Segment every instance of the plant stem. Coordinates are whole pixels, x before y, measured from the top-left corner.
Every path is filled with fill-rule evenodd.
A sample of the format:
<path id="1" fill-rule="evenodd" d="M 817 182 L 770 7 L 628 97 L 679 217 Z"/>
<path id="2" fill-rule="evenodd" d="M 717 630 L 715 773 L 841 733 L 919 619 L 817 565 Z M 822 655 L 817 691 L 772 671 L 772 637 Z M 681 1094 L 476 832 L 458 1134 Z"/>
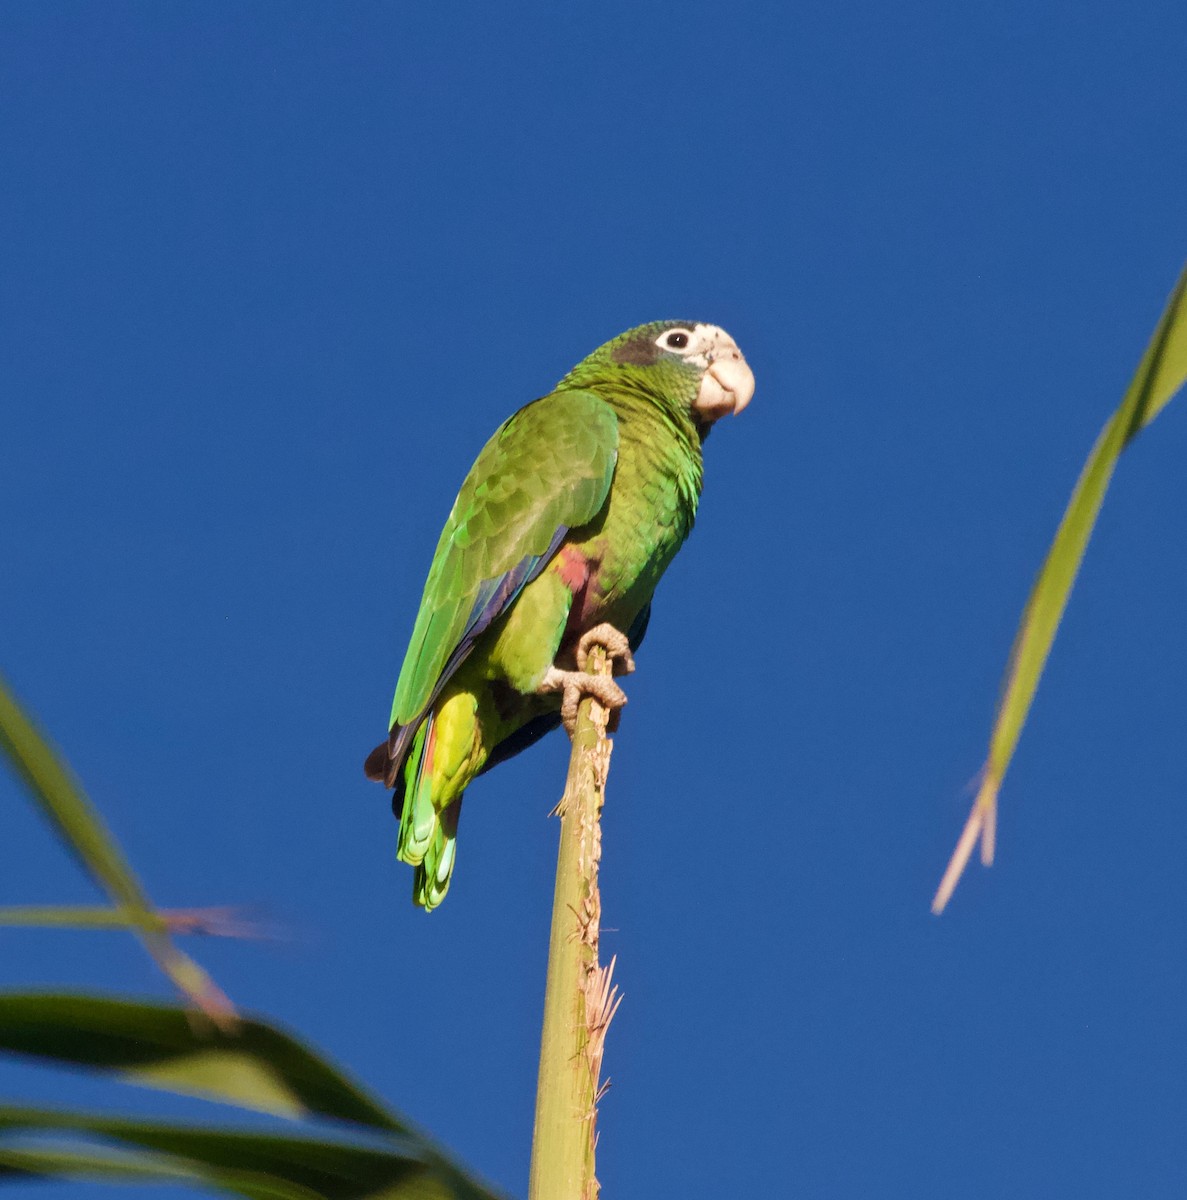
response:
<path id="1" fill-rule="evenodd" d="M 600 818 L 612 744 L 606 736 L 607 709 L 588 697 L 579 706 L 565 791 L 557 809 L 562 821 L 554 896 L 528 1200 L 596 1200 L 599 1189 L 595 1174 L 595 1134 L 600 1071 L 605 1034 L 618 1003 L 617 989 L 610 985 L 614 962 L 604 969 L 599 966 L 600 895 L 597 882 L 600 853 Z M 610 676 L 612 666 L 601 648 L 595 646 L 586 669 Z"/>

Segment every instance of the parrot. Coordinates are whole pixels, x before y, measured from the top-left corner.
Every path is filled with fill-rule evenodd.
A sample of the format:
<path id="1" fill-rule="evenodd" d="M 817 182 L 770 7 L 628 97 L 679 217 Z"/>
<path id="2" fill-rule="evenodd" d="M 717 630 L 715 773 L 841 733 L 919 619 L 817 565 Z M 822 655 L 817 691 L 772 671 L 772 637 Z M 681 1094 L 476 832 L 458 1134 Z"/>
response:
<path id="1" fill-rule="evenodd" d="M 616 677 L 634 670 L 633 653 L 647 628 L 655 586 L 693 527 L 702 487 L 702 445 L 715 420 L 744 410 L 754 394 L 754 375 L 733 339 L 717 325 L 671 320 L 639 325 L 606 342 L 569 371 L 551 392 L 517 410 L 489 439 L 463 482 L 436 547 L 395 690 L 387 738 L 365 760 L 365 775 L 393 790 L 393 811 L 400 820 L 396 858 L 415 867 L 413 901 L 428 912 L 444 900 L 452 876 L 463 793 L 474 778 L 564 724 L 571 734 L 581 696 L 593 695 L 617 716 L 627 697 L 614 678 L 585 671 L 590 646 L 604 645 Z"/>

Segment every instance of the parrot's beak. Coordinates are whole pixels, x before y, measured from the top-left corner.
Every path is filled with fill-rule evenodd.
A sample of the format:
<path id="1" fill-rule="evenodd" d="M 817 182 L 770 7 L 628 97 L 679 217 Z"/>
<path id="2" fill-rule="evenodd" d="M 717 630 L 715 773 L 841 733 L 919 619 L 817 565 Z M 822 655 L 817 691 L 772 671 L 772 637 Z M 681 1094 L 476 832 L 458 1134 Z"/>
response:
<path id="1" fill-rule="evenodd" d="M 712 422 L 727 414 L 737 415 L 747 406 L 754 394 L 755 383 L 753 374 L 737 346 L 731 341 L 719 341 L 713 350 L 710 363 L 702 379 L 695 407 L 702 420 Z"/>

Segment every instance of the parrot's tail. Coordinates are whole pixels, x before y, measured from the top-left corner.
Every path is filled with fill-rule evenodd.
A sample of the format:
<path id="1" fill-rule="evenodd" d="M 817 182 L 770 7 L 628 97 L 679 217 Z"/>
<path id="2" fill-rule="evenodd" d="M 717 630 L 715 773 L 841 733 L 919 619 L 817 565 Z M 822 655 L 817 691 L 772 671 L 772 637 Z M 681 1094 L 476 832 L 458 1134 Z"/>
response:
<path id="1" fill-rule="evenodd" d="M 433 760 L 436 742 L 434 713 L 430 713 L 418 730 L 404 765 L 402 781 L 397 781 L 397 796 L 403 792 L 397 853 L 399 859 L 416 867 L 413 896 L 414 902 L 428 911 L 439 905 L 447 893 L 455 859 L 457 827 L 462 799 L 460 795 L 439 812 L 432 796 Z"/>

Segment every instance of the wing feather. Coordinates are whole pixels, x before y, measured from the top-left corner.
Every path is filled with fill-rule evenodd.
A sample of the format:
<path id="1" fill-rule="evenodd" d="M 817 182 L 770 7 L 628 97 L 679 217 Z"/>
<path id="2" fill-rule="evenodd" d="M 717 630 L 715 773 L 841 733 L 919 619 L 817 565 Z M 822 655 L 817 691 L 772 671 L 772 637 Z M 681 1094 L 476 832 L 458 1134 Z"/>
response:
<path id="1" fill-rule="evenodd" d="M 480 634 L 508 608 L 522 589 L 546 566 L 569 530 L 591 521 L 606 501 L 617 460 L 618 422 L 609 404 L 591 392 L 564 389 L 531 403 L 509 418 L 486 444 L 464 482 L 439 540 L 397 686 L 392 711 L 392 726 L 415 725 L 469 653 Z"/>

